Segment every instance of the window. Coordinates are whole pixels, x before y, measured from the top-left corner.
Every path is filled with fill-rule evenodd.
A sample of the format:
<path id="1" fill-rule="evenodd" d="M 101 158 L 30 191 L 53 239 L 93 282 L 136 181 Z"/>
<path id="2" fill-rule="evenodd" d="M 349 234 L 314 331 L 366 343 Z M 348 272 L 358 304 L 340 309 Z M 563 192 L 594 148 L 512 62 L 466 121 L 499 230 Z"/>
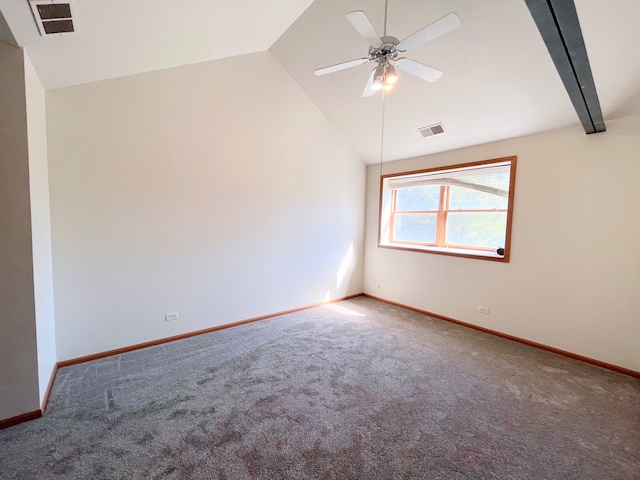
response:
<path id="1" fill-rule="evenodd" d="M 516 156 L 433 169 L 381 176 L 381 189 L 379 246 L 383 247 L 487 259 L 508 262 L 510 250 L 510 235 L 516 165 Z"/>

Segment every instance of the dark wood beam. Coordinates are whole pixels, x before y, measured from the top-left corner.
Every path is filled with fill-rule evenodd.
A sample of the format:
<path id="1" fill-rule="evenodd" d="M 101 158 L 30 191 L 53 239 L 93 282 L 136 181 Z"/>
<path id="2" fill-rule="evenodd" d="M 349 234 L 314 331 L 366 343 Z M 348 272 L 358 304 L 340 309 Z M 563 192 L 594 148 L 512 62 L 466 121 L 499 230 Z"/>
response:
<path id="1" fill-rule="evenodd" d="M 587 134 L 602 132 L 606 131 L 602 113 L 575 5 L 574 0 L 525 0 L 532 16 L 539 30 L 582 124 Z"/>

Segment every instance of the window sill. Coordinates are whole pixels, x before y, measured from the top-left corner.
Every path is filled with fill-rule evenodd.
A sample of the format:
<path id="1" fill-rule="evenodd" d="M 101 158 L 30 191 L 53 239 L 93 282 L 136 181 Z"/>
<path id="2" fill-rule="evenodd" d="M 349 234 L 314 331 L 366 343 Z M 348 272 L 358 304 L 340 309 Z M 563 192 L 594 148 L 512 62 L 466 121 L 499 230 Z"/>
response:
<path id="1" fill-rule="evenodd" d="M 482 251 L 467 249 L 430 246 L 410 245 L 394 243 L 380 243 L 378 248 L 384 248 L 409 251 L 415 252 L 436 254 L 453 256 L 495 261 L 506 263 L 510 262 L 507 251 L 503 257 L 494 252 L 488 251 Z"/>

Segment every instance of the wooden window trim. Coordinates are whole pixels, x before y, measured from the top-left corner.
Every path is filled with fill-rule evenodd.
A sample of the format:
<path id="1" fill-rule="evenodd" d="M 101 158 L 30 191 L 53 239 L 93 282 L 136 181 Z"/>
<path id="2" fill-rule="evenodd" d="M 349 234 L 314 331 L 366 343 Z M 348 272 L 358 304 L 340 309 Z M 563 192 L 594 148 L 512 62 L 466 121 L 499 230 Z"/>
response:
<path id="1" fill-rule="evenodd" d="M 517 157 L 511 156 L 462 164 L 384 175 L 380 177 L 378 240 L 378 248 L 385 248 L 402 250 L 481 259 L 508 263 L 510 256 L 510 248 L 512 221 L 514 206 L 515 184 Z M 391 210 L 389 214 L 389 240 L 390 244 L 382 243 L 381 234 L 381 224 L 383 201 L 383 189 L 385 179 L 389 178 L 473 167 L 502 163 L 510 162 L 510 183 L 508 201 L 508 207 L 504 209 L 450 209 L 450 186 L 446 185 L 440 186 L 440 201 L 438 210 L 411 211 L 397 211 L 397 189 L 391 190 Z M 450 244 L 446 244 L 446 229 L 449 213 L 507 213 L 504 251 L 505 253 L 503 257 L 497 256 L 476 255 L 464 251 L 494 252 L 494 248 Z M 436 243 L 415 242 L 398 240 L 394 239 L 396 215 L 427 214 L 433 214 L 437 213 L 436 230 Z M 439 248 L 444 250 L 434 250 L 427 247 Z M 446 251 L 450 248 L 456 250 Z M 417 248 L 409 248 L 413 245 Z"/>

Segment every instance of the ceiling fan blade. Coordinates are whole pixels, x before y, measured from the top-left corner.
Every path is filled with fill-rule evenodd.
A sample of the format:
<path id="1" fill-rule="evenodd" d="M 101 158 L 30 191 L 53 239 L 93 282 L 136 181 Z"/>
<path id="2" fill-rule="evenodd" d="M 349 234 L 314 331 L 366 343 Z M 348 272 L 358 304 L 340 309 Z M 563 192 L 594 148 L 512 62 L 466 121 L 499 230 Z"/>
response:
<path id="1" fill-rule="evenodd" d="M 368 97 L 374 95 L 375 91 L 373 88 L 375 73 L 376 69 L 374 68 L 371 73 L 362 94 L 362 97 Z"/>
<path id="2" fill-rule="evenodd" d="M 364 64 L 371 60 L 368 58 L 359 58 L 361 59 L 356 59 L 325 67 L 315 70 L 314 72 L 316 76 L 320 76 L 338 71 L 352 67 Z"/>
<path id="3" fill-rule="evenodd" d="M 408 73 L 430 82 L 434 82 L 440 78 L 443 74 L 443 72 L 418 62 L 405 58 L 401 58 L 396 61 L 396 67 Z"/>
<path id="4" fill-rule="evenodd" d="M 347 18 L 361 36 L 368 42 L 370 46 L 378 48 L 382 45 L 382 41 L 369 20 L 364 11 L 354 11 L 347 14 Z"/>
<path id="5" fill-rule="evenodd" d="M 454 13 L 450 13 L 443 17 L 402 40 L 397 46 L 397 50 L 403 52 L 424 44 L 461 26 L 460 18 Z"/>

